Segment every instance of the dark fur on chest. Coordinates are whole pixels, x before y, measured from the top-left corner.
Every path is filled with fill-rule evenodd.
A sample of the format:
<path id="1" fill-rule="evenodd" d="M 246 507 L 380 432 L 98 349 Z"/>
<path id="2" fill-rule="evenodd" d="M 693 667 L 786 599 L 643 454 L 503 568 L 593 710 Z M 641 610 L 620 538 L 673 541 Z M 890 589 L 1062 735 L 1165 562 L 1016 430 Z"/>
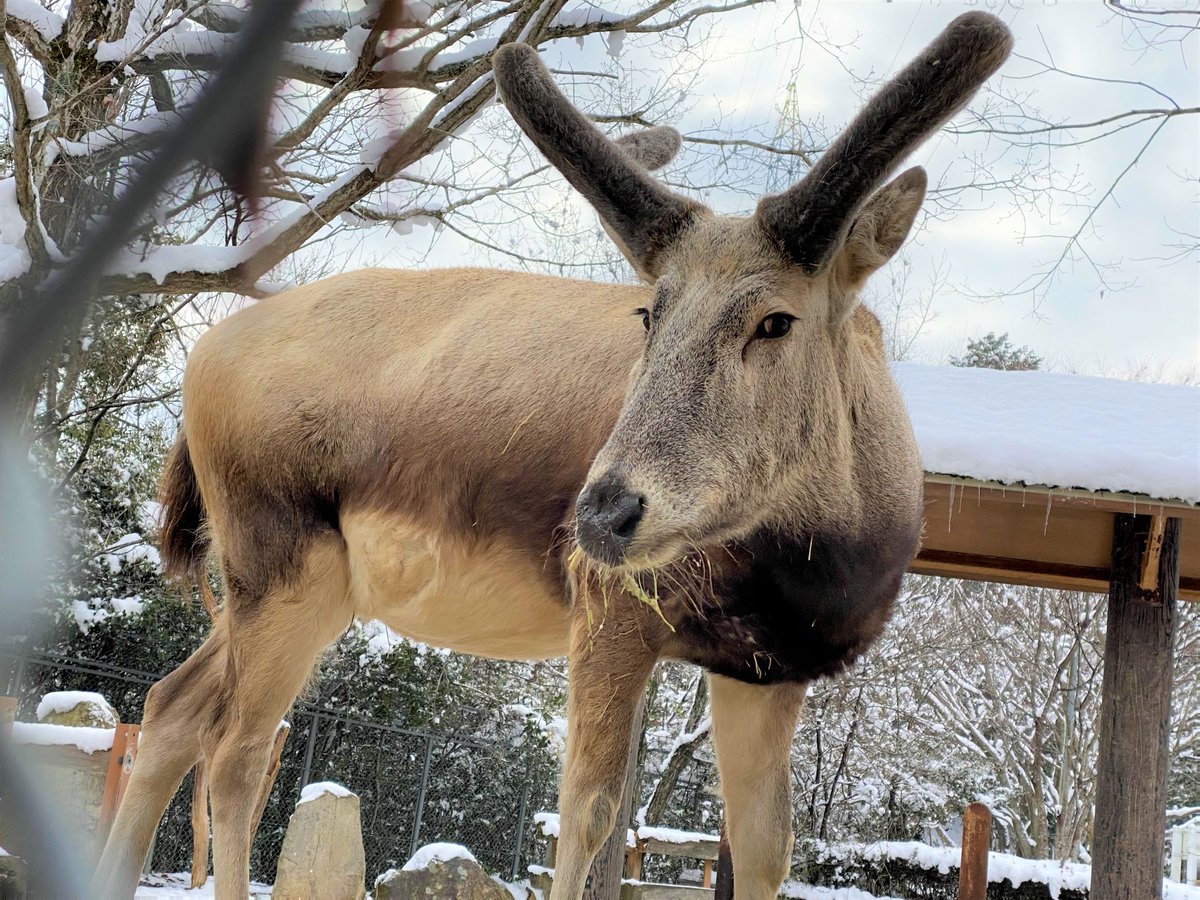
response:
<path id="1" fill-rule="evenodd" d="M 728 551 L 729 559 L 712 574 L 712 589 L 701 602 L 676 600 L 669 617 L 676 629 L 669 652 L 718 674 L 752 683 L 800 682 L 837 674 L 855 661 L 880 634 L 891 613 L 904 573 L 916 552 L 919 531 L 914 527 L 855 538 L 825 534 L 788 538 L 766 532 Z"/>

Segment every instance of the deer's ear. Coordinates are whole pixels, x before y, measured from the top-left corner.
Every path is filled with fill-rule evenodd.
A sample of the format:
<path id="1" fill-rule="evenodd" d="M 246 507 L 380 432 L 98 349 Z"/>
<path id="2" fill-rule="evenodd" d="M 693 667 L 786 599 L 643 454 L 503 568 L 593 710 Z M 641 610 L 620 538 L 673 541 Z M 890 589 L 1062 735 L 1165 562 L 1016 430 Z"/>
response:
<path id="1" fill-rule="evenodd" d="M 863 207 L 834 258 L 832 269 L 835 286 L 831 315 L 836 323 L 844 320 L 852 310 L 858 290 L 867 278 L 886 263 L 902 246 L 909 233 L 924 199 L 927 186 L 926 170 L 918 166 L 907 170 L 878 191 Z"/>

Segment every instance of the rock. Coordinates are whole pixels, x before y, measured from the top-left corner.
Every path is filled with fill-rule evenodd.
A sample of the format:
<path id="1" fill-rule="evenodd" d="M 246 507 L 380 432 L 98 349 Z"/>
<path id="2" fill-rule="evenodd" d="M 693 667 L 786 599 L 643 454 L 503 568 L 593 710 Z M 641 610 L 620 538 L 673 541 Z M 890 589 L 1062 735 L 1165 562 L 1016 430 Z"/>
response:
<path id="1" fill-rule="evenodd" d="M 375 900 L 464 900 L 512 900 L 512 894 L 486 874 L 473 858 L 457 858 L 445 859 L 433 858 L 418 868 L 393 869 L 380 876 L 376 881 L 373 893 Z"/>
<path id="2" fill-rule="evenodd" d="M 16 856 L 7 855 L 4 850 L 0 847 L 0 900 L 23 900 L 26 896 L 26 878 L 24 862 Z"/>
<path id="3" fill-rule="evenodd" d="M 361 831 L 359 798 L 338 785 L 343 794 L 329 791 L 311 792 L 298 804 L 289 822 L 278 862 L 277 874 L 272 896 L 276 900 L 307 900 L 314 897 L 323 900 L 361 900 L 365 893 L 365 858 Z"/>
<path id="4" fill-rule="evenodd" d="M 60 725 L 103 728 L 115 728 L 120 721 L 117 712 L 102 695 L 93 692 L 73 691 L 50 692 L 43 696 L 36 712 L 39 722 Z"/>

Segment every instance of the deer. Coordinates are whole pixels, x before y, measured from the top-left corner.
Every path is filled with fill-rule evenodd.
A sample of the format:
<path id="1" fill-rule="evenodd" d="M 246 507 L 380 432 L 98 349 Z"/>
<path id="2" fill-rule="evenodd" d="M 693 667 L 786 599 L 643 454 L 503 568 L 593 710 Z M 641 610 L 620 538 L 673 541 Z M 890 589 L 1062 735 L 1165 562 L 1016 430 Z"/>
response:
<path id="1" fill-rule="evenodd" d="M 568 733 L 553 900 L 579 899 L 596 853 L 616 826 L 633 720 L 648 677 L 660 658 L 694 663 L 710 680 L 713 737 L 738 900 L 771 899 L 789 871 L 793 839 L 789 755 L 808 684 L 851 666 L 883 630 L 922 533 L 923 471 L 904 404 L 886 363 L 879 321 L 858 302 L 862 285 L 904 244 L 924 199 L 928 177 L 919 166 L 888 179 L 911 152 L 960 110 L 1007 58 L 1013 39 L 1001 20 L 977 10 L 958 17 L 871 99 L 796 185 L 760 200 L 752 216 L 723 216 L 671 189 L 652 173 L 679 150 L 679 133 L 661 127 L 614 141 L 603 134 L 560 93 L 534 47 L 512 42 L 494 51 L 494 79 L 507 110 L 548 161 L 587 199 L 642 283 L 605 284 L 489 269 L 364 270 L 300 286 L 246 307 L 207 330 L 191 350 L 183 381 L 183 426 L 162 473 L 161 553 L 168 576 L 203 579 L 210 554 L 223 576 L 223 602 L 203 645 L 149 691 L 144 707 L 142 747 L 94 879 L 97 896 L 131 896 L 157 822 L 188 769 L 203 759 L 210 779 L 217 897 L 245 899 L 257 801 L 277 725 L 302 690 L 319 656 L 355 620 L 377 620 L 412 639 L 470 654 L 521 660 L 568 657 Z"/>

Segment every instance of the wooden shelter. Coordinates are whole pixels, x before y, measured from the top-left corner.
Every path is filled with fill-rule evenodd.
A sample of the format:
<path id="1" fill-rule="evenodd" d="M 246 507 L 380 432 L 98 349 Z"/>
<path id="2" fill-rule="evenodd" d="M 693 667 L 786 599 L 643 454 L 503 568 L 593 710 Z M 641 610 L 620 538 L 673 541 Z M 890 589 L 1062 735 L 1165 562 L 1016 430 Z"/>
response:
<path id="1" fill-rule="evenodd" d="M 1096 808 L 1092 852 L 1092 900 L 1140 900 L 1161 895 L 1176 601 L 1200 597 L 1200 390 L 1183 386 L 1139 384 L 1037 372 L 998 372 L 900 364 L 895 371 L 908 403 L 926 467 L 926 521 L 922 548 L 911 569 L 914 573 L 1109 594 L 1098 752 Z"/>

